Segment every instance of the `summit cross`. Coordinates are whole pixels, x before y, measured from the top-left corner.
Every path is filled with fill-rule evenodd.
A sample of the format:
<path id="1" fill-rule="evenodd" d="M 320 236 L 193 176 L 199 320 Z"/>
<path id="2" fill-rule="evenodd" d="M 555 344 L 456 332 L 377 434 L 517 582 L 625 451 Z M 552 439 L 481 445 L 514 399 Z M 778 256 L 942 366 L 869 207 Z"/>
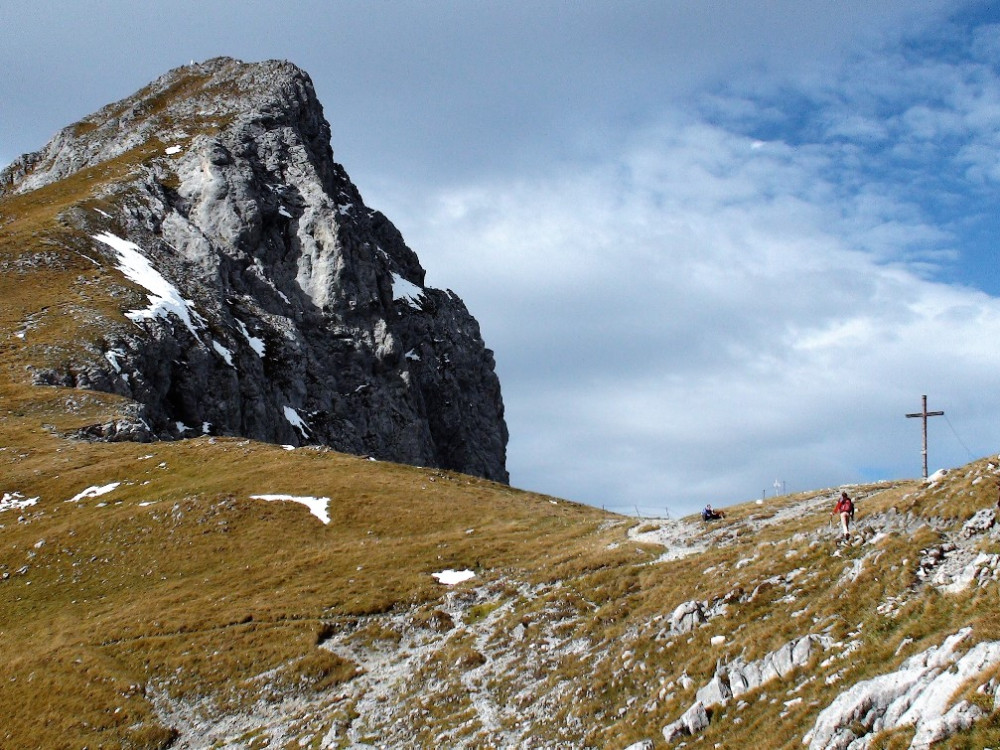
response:
<path id="1" fill-rule="evenodd" d="M 928 417 L 945 415 L 943 411 L 939 411 L 927 412 L 927 395 L 922 395 L 922 412 L 918 413 L 905 414 L 907 418 L 922 418 L 923 424 L 923 446 L 922 450 L 923 464 L 923 477 L 926 481 L 928 477 L 927 421 Z"/>

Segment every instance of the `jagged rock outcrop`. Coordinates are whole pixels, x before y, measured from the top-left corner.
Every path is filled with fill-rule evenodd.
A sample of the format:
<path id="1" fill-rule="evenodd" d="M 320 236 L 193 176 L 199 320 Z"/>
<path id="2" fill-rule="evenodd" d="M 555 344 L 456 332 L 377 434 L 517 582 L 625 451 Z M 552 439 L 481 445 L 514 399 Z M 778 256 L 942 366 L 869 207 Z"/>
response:
<path id="1" fill-rule="evenodd" d="M 139 289 L 122 318 L 95 345 L 103 357 L 35 372 L 36 382 L 107 390 L 142 404 L 132 425 L 95 425 L 89 434 L 111 439 L 171 438 L 205 432 L 291 444 L 325 444 L 343 451 L 414 464 L 445 468 L 506 482 L 503 406 L 492 354 L 485 346 L 476 321 L 455 293 L 424 287 L 425 270 L 389 219 L 368 207 L 332 153 L 329 127 L 308 75 L 282 60 L 252 64 L 221 58 L 171 71 L 131 97 L 108 106 L 62 131 L 41 151 L 21 157 L 0 175 L 0 199 L 62 181 L 82 195 L 59 219 L 88 237 L 90 250 L 100 264 L 117 266 L 116 282 L 132 281 Z"/>
<path id="2" fill-rule="evenodd" d="M 967 701 L 951 702 L 956 692 L 969 679 L 1000 663 L 1000 642 L 980 642 L 960 656 L 955 648 L 972 634 L 971 628 L 965 628 L 951 636 L 939 647 L 933 647 L 906 660 L 897 671 L 860 682 L 845 691 L 820 713 L 813 728 L 804 739 L 810 750 L 854 750 L 868 746 L 867 740 L 878 732 L 903 726 L 915 726 L 916 732 L 910 746 L 914 750 L 928 748 L 959 730 L 965 729 L 987 714 L 980 707 Z"/>

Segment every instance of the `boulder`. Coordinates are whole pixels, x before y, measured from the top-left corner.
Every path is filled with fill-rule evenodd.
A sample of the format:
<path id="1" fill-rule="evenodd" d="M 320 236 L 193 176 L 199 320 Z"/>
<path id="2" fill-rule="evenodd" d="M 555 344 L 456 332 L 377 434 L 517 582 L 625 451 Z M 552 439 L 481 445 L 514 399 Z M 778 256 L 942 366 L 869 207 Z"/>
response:
<path id="1" fill-rule="evenodd" d="M 707 708 L 717 705 L 724 704 L 734 695 L 728 683 L 721 674 L 717 673 L 708 683 L 697 691 L 695 700 Z"/>
<path id="2" fill-rule="evenodd" d="M 705 706 L 700 702 L 696 702 L 677 720 L 663 728 L 662 732 L 665 740 L 671 742 L 686 735 L 695 735 L 709 726 L 709 718 Z"/>
<path id="3" fill-rule="evenodd" d="M 698 601 L 689 601 L 683 603 L 676 608 L 670 616 L 671 632 L 675 634 L 687 633 L 707 621 L 702 604 Z"/>

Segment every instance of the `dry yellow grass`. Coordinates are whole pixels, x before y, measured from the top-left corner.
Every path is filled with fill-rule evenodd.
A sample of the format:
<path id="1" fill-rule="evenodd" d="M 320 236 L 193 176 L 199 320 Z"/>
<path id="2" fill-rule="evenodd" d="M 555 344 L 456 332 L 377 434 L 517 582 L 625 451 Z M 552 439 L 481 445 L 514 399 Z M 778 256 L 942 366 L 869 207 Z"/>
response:
<path id="1" fill-rule="evenodd" d="M 488 578 L 509 570 L 529 578 L 547 571 L 555 549 L 559 560 L 572 557 L 583 568 L 622 562 L 603 550 L 602 512 L 446 472 L 393 465 L 312 449 L 293 451 L 237 439 L 203 439 L 146 445 L 90 443 L 65 439 L 40 426 L 41 419 L 65 429 L 106 417 L 117 401 L 99 394 L 7 385 L 3 391 L 6 410 L 0 435 L 0 491 L 40 498 L 35 506 L 0 514 L 0 569 L 11 576 L 0 584 L 0 648 L 15 655 L 0 688 L 0 746 L 53 747 L 101 742 L 105 746 L 159 747 L 170 735 L 156 730 L 146 690 L 157 684 L 174 697 L 213 697 L 222 708 L 252 701 L 283 684 L 325 689 L 353 675 L 353 667 L 316 648 L 326 620 L 365 615 L 434 600 L 440 590 L 430 573 L 447 568 L 473 568 Z M 324 525 L 300 504 L 249 499 L 256 494 L 329 496 L 330 525 Z M 87 487 L 122 483 L 107 495 L 66 502 Z M 269 670 L 280 670 L 264 685 L 253 679 Z M 83 405 L 73 414 L 65 410 L 66 398 Z"/>

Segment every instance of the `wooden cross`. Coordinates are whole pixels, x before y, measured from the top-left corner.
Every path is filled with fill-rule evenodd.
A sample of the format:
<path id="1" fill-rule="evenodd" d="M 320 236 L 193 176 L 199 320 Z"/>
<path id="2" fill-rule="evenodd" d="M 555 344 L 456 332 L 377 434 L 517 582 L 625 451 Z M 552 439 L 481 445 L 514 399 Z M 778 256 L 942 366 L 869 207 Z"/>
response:
<path id="1" fill-rule="evenodd" d="M 907 414 L 906 418 L 922 418 L 923 422 L 923 447 L 922 451 L 923 463 L 923 477 L 926 481 L 928 477 L 928 460 L 927 437 L 927 418 L 933 416 L 939 416 L 944 415 L 944 411 L 927 412 L 927 395 L 922 395 L 922 412 L 918 413 Z"/>

